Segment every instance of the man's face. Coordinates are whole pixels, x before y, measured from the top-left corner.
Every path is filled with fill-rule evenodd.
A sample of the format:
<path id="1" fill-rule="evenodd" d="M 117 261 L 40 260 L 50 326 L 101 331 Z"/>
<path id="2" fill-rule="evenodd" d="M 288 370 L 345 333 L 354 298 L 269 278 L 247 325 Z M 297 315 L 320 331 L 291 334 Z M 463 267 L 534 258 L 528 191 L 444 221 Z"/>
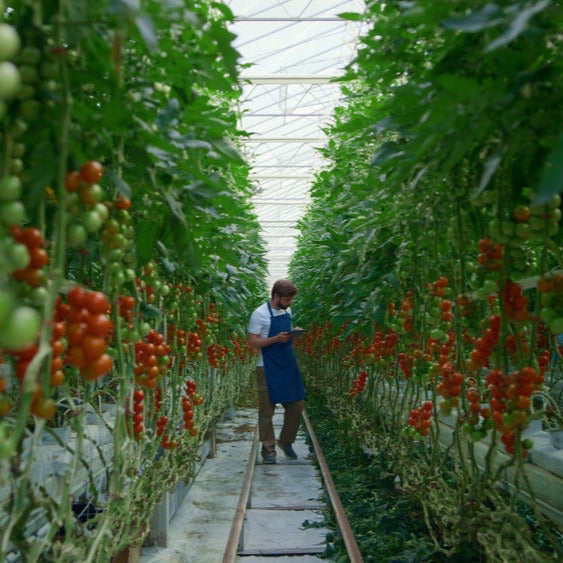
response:
<path id="1" fill-rule="evenodd" d="M 293 300 L 293 296 L 280 296 L 276 294 L 274 296 L 274 306 L 278 309 L 282 309 L 284 310 L 291 306 Z"/>

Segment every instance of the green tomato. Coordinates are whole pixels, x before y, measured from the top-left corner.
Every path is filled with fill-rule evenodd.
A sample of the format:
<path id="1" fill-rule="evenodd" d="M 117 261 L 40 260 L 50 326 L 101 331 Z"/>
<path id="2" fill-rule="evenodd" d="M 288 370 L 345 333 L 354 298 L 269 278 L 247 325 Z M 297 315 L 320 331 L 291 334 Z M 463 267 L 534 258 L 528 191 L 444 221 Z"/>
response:
<path id="1" fill-rule="evenodd" d="M 13 201 L 0 204 L 0 222 L 7 226 L 12 226 L 20 224 L 25 220 L 26 216 L 25 207 L 21 201 Z"/>
<path id="2" fill-rule="evenodd" d="M 108 220 L 109 216 L 109 210 L 107 206 L 103 203 L 99 202 L 94 205 L 94 209 L 99 215 L 104 223 Z"/>
<path id="3" fill-rule="evenodd" d="M 103 223 L 102 219 L 99 214 L 96 210 L 90 210 L 84 212 L 81 217 L 82 223 L 86 229 L 89 233 L 93 233 L 99 230 Z"/>
<path id="4" fill-rule="evenodd" d="M 0 181 L 0 201 L 5 202 L 9 202 L 14 201 L 20 199 L 22 192 L 22 185 L 20 179 L 16 176 L 4 176 Z"/>
<path id="5" fill-rule="evenodd" d="M 36 309 L 23 305 L 17 307 L 12 313 L 7 321 L 0 329 L 0 346 L 9 350 L 18 350 L 34 342 L 38 334 L 41 323 L 41 317 Z"/>
<path id="6" fill-rule="evenodd" d="M 7 251 L 7 255 L 9 259 L 10 264 L 13 270 L 18 270 L 25 269 L 29 265 L 30 261 L 30 256 L 26 244 L 14 242 L 8 246 Z"/>
<path id="7" fill-rule="evenodd" d="M 530 238 L 531 233 L 530 232 L 530 225 L 527 223 L 518 223 L 515 227 L 515 232 L 516 236 L 525 240 Z"/>
<path id="8" fill-rule="evenodd" d="M 20 59 L 22 63 L 26 65 L 37 65 L 40 63 L 42 56 L 41 52 L 38 48 L 31 46 L 25 46 L 20 53 Z"/>
<path id="9" fill-rule="evenodd" d="M 561 198 L 559 194 L 555 194 L 552 198 L 548 203 L 548 207 L 553 210 L 554 209 L 559 208 L 561 204 Z"/>
<path id="10" fill-rule="evenodd" d="M 67 228 L 67 241 L 70 247 L 76 247 L 81 245 L 85 243 L 87 239 L 87 233 L 86 229 L 83 225 L 76 223 L 71 223 Z"/>
<path id="11" fill-rule="evenodd" d="M 37 307 L 43 307 L 47 303 L 48 295 L 49 297 L 49 292 L 47 288 L 43 286 L 39 287 L 34 287 L 28 294 L 28 299 L 31 304 Z"/>
<path id="12" fill-rule="evenodd" d="M 0 100 L 8 100 L 14 97 L 17 93 L 21 85 L 21 80 L 18 68 L 12 63 L 8 61 L 0 62 Z"/>
<path id="13" fill-rule="evenodd" d="M 5 60 L 12 59 L 17 53 L 20 47 L 20 39 L 18 33 L 15 28 L 8 24 L 4 23 L 0 23 L 0 60 Z M 0 13 L 4 12 L 0 9 Z"/>
<path id="14" fill-rule="evenodd" d="M 554 334 L 559 334 L 563 333 L 563 317 L 556 317 L 551 319 L 548 323 L 549 327 Z"/>
<path id="15" fill-rule="evenodd" d="M 20 77 L 23 83 L 27 84 L 31 84 L 37 82 L 39 76 L 37 70 L 35 66 L 27 65 L 22 65 L 19 67 Z"/>

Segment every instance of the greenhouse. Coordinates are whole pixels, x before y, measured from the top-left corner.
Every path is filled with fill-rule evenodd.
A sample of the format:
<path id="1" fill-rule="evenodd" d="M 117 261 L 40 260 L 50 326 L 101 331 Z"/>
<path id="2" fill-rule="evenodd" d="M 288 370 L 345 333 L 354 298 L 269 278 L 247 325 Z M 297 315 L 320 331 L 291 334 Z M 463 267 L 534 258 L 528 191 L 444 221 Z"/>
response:
<path id="1" fill-rule="evenodd" d="M 561 224 L 563 184 L 563 6 L 556 0 L 469 1 L 279 0 L 0 0 L 0 561 L 12 562 L 303 561 L 561 561 L 563 554 L 563 235 Z"/>

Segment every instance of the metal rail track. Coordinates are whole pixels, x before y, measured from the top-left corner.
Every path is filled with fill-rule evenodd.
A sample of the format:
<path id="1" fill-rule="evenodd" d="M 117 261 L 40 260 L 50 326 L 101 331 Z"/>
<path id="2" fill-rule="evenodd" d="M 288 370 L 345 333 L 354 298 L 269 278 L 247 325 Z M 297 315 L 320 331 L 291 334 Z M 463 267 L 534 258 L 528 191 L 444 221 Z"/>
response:
<path id="1" fill-rule="evenodd" d="M 313 449 L 313 453 L 321 473 L 325 490 L 337 522 L 338 529 L 346 547 L 350 563 L 363 563 L 363 559 L 331 476 L 329 469 L 310 421 L 304 410 L 303 418 Z M 250 503 L 250 498 L 258 449 L 258 430 L 256 430 L 241 490 L 222 561 L 224 563 L 233 563 L 238 555 L 242 557 L 245 553 L 241 550 L 242 546 L 241 537 L 248 507 Z M 271 556 L 283 556 L 284 554 L 277 551 L 268 552 L 260 551 L 260 555 Z M 295 551 L 291 553 L 292 557 L 296 555 Z M 283 512 L 284 508 L 278 507 Z M 304 555 L 311 552 L 303 552 Z"/>

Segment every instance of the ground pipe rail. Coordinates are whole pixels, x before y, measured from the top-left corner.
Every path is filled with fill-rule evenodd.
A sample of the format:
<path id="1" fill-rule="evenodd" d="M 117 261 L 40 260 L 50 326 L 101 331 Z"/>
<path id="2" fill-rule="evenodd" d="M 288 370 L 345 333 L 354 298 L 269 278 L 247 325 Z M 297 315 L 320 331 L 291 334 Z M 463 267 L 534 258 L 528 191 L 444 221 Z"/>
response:
<path id="1" fill-rule="evenodd" d="M 347 517 L 337 492 L 324 456 L 309 419 L 304 410 L 303 416 L 323 478 L 329 498 L 331 502 L 340 532 L 346 547 L 351 563 L 363 563 L 363 558 L 358 547 Z"/>
<path id="2" fill-rule="evenodd" d="M 235 559 L 238 550 L 239 540 L 244 521 L 246 509 L 251 488 L 257 452 L 258 438 L 258 429 L 256 429 L 250 455 L 249 461 L 244 478 L 242 487 L 230 532 L 222 561 L 224 563 L 232 563 Z"/>

